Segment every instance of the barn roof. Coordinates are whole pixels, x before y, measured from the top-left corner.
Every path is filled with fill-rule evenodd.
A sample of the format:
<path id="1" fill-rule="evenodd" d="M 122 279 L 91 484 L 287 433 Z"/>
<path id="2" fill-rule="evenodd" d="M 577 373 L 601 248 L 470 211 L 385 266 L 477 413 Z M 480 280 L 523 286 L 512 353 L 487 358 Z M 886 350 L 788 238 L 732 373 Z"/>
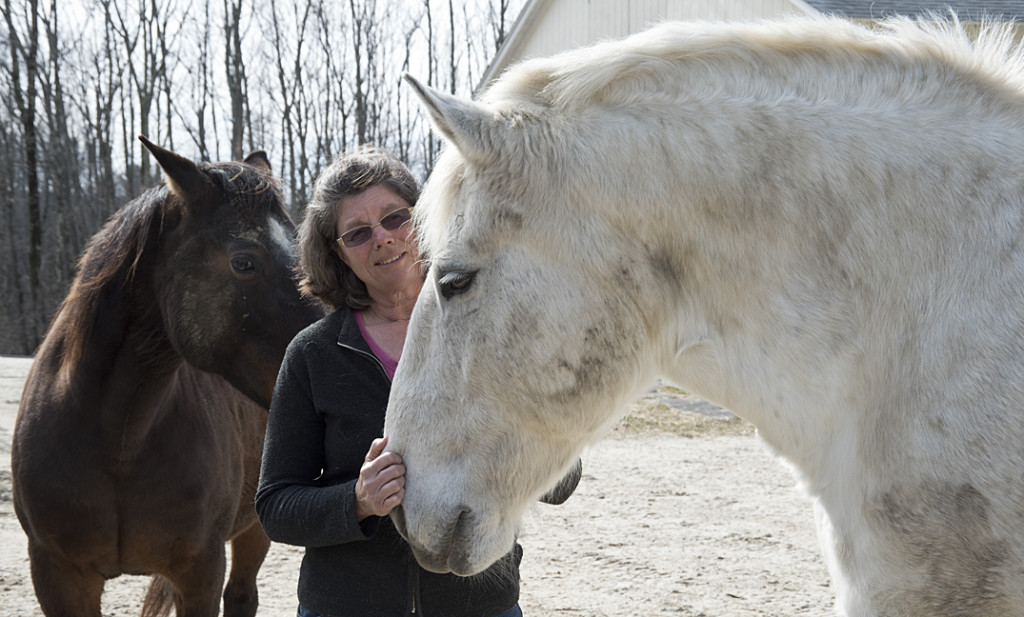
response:
<path id="1" fill-rule="evenodd" d="M 857 19 L 874 19 L 899 15 L 917 17 L 932 13 L 948 16 L 951 10 L 963 21 L 977 21 L 984 17 L 1006 20 L 1024 20 L 1024 3 L 1020 0 L 921 0 L 914 1 L 896 0 L 803 0 L 812 8 L 822 13 Z"/>

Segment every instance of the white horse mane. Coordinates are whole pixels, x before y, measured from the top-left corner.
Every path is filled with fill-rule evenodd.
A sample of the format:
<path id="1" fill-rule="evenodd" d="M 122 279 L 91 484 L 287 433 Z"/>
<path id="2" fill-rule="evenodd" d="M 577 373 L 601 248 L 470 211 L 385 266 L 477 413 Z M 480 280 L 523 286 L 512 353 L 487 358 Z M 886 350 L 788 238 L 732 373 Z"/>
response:
<path id="1" fill-rule="evenodd" d="M 1018 96 L 1024 88 L 1024 49 L 1014 41 L 1012 24 L 993 22 L 983 24 L 974 40 L 959 22 L 892 18 L 879 22 L 876 30 L 843 19 L 823 17 L 782 20 L 768 23 L 674 22 L 661 24 L 637 36 L 569 51 L 552 57 L 528 60 L 509 68 L 483 96 L 483 102 L 511 112 L 517 104 L 552 108 L 556 113 L 571 114 L 593 105 L 621 106 L 656 101 L 672 103 L 728 97 L 750 97 L 764 101 L 795 96 L 811 102 L 836 102 L 846 105 L 877 105 L 886 100 L 907 104 L 917 101 L 931 101 L 957 79 L 986 80 L 994 91 L 1012 83 Z M 907 81 L 905 70 L 918 71 L 921 76 L 944 75 L 943 80 Z M 850 72 L 865 76 L 863 81 L 850 81 Z M 898 70 L 876 70 L 884 64 Z"/>
<path id="2" fill-rule="evenodd" d="M 889 18 L 876 23 L 874 29 L 834 17 L 804 17 L 765 22 L 667 22 L 624 40 L 609 41 L 547 57 L 523 61 L 510 67 L 481 95 L 482 106 L 510 126 L 522 126 L 533 119 L 566 117 L 592 107 L 619 107 L 684 104 L 697 101 L 710 106 L 715 100 L 752 99 L 769 104 L 788 99 L 805 101 L 809 107 L 826 103 L 846 108 L 927 105 L 942 101 L 963 107 L 963 114 L 992 105 L 1024 106 L 1024 46 L 1015 39 L 1012 23 L 982 21 L 973 37 L 958 20 Z M 428 255 L 436 252 L 454 200 L 449 195 L 424 201 L 439 206 L 437 213 L 423 207 L 417 214 L 420 241 Z M 434 186 L 457 191 L 465 172 L 462 157 L 442 157 L 434 170 Z M 860 82 L 849 79 L 851 72 L 862 76 Z M 501 144 L 514 150 L 516 144 Z M 920 76 L 908 81 L 907 74 Z"/>

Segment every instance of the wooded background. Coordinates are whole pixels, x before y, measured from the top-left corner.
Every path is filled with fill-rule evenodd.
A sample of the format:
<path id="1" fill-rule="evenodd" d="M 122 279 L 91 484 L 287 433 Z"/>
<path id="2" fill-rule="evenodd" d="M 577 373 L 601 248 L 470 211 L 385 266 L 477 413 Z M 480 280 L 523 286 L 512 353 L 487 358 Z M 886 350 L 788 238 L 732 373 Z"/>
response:
<path id="1" fill-rule="evenodd" d="M 342 151 L 364 143 L 380 143 L 401 157 L 425 180 L 439 148 L 423 112 L 399 76 L 406 70 L 438 89 L 469 96 L 526 0 L 223 0 L 212 2 L 186 0 L 4 0 L 0 35 L 0 354 L 32 354 L 67 290 L 86 242 L 118 207 L 160 181 L 159 167 L 135 137 L 140 136 L 196 160 L 240 160 L 251 150 L 266 149 L 297 223 L 319 171 Z"/>

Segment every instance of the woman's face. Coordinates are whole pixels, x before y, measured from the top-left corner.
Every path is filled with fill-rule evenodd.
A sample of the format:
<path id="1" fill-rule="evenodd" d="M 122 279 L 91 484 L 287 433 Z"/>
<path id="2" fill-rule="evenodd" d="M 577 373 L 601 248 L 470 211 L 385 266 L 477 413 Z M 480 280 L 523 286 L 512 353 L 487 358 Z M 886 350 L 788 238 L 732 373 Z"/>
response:
<path id="1" fill-rule="evenodd" d="M 346 232 L 361 226 L 372 226 L 370 240 L 356 246 L 341 246 L 335 242 L 335 250 L 338 255 L 366 285 L 371 298 L 378 300 L 408 294 L 418 295 L 422 280 L 419 267 L 416 262 L 419 258 L 411 223 L 406 224 L 394 230 L 389 230 L 379 223 L 382 218 L 395 211 L 410 207 L 406 201 L 385 185 L 375 185 L 358 194 L 343 198 L 338 206 L 339 210 L 335 237 L 339 238 Z"/>

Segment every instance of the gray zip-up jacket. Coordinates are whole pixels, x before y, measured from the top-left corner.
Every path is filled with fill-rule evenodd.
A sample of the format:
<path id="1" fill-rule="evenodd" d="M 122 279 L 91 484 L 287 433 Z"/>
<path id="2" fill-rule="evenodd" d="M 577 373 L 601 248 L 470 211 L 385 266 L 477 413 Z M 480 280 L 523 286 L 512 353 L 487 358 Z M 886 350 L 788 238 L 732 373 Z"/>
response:
<path id="1" fill-rule="evenodd" d="M 371 441 L 382 434 L 391 381 L 362 336 L 351 311 L 342 308 L 298 333 L 288 348 L 279 373 L 269 417 L 255 511 L 269 537 L 274 541 L 306 547 L 298 584 L 298 602 L 325 617 L 397 617 L 413 614 L 424 617 L 492 617 L 510 609 L 519 598 L 519 565 L 523 552 L 519 545 L 487 571 L 469 578 L 427 572 L 417 565 L 407 544 L 399 535 L 388 518 L 373 517 L 357 522 L 354 486 Z M 561 504 L 574 491 L 580 477 L 579 465 L 543 500 Z"/>

